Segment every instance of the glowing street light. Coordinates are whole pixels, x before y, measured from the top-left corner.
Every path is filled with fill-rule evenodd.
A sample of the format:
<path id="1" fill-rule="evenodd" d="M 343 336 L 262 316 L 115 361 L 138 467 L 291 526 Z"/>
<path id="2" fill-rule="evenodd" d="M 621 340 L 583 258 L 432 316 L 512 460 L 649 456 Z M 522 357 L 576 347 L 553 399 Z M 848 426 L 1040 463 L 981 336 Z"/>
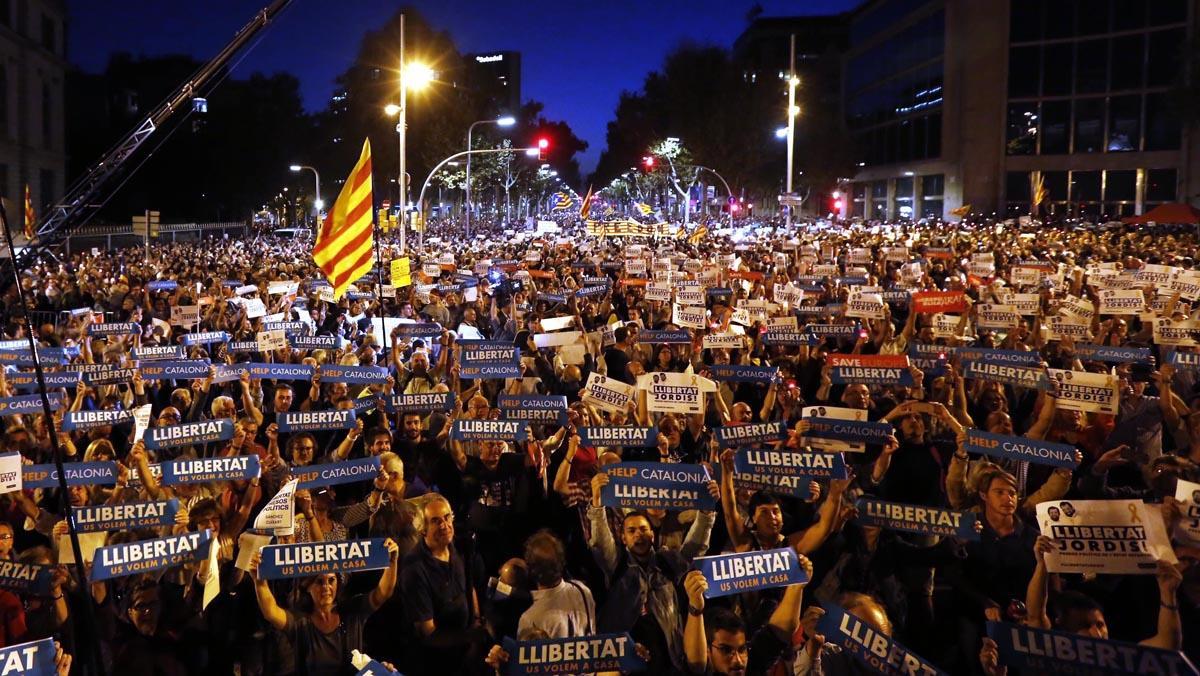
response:
<path id="1" fill-rule="evenodd" d="M 465 189 L 464 199 L 465 203 L 465 233 L 468 239 L 471 235 L 471 223 L 470 223 L 472 207 L 470 194 L 471 184 L 470 174 L 471 166 L 471 156 L 468 152 L 472 150 L 472 134 L 475 126 L 481 124 L 495 124 L 501 127 L 511 127 L 517 122 L 513 116 L 504 116 L 496 119 L 481 120 L 471 123 L 468 128 L 467 141 L 467 147 Z"/>

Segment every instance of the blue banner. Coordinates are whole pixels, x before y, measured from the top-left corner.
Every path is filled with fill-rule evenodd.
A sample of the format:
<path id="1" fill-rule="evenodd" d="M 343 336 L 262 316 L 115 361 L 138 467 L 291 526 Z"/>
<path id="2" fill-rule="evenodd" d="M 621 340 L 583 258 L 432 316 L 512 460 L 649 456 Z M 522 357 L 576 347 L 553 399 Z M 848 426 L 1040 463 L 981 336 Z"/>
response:
<path id="1" fill-rule="evenodd" d="M 356 415 L 360 416 L 377 409 L 377 398 L 373 396 L 367 397 L 360 397 L 353 399 L 353 409 Z"/>
<path id="2" fill-rule="evenodd" d="M 1200 353 L 1192 352 L 1182 352 L 1177 349 L 1170 354 L 1169 363 L 1181 370 L 1200 370 Z"/>
<path id="3" fill-rule="evenodd" d="M 388 375 L 388 369 L 383 367 L 366 366 L 322 365 L 319 369 L 322 382 L 335 382 L 351 384 L 373 384 L 386 382 Z"/>
<path id="4" fill-rule="evenodd" d="M 354 409 L 331 409 L 312 411 L 291 411 L 280 413 L 277 418 L 278 431 L 282 433 L 289 433 L 326 430 L 345 430 L 354 427 L 356 418 Z"/>
<path id="5" fill-rule="evenodd" d="M 1151 348 L 1143 348 L 1116 347 L 1084 343 L 1074 343 L 1075 355 L 1082 361 L 1098 361 L 1108 363 L 1128 363 L 1149 362 L 1151 355 Z"/>
<path id="6" fill-rule="evenodd" d="M 113 365 L 106 365 L 110 367 L 101 370 L 83 371 L 83 378 L 86 383 L 93 386 L 119 384 L 128 383 L 132 381 L 134 373 L 136 369 L 132 368 L 120 368 Z"/>
<path id="7" fill-rule="evenodd" d="M 140 362 L 142 361 L 163 360 L 182 360 L 186 358 L 186 353 L 182 345 L 162 345 L 160 346 L 144 346 L 132 348 L 132 357 Z"/>
<path id="8" fill-rule="evenodd" d="M 387 568 L 390 560 L 383 538 L 276 545 L 269 545 L 263 548 L 258 573 L 260 579 L 277 579 L 314 576 L 332 573 L 346 573 Z"/>
<path id="9" fill-rule="evenodd" d="M 417 338 L 428 339 L 433 339 L 440 338 L 444 330 L 439 323 L 401 323 L 395 327 L 397 338 L 401 340 L 408 340 Z"/>
<path id="10" fill-rule="evenodd" d="M 561 674 L 630 673 L 642 671 L 647 665 L 637 654 L 635 642 L 628 633 L 618 634 L 603 634 L 570 638 L 517 641 L 509 637 L 503 639 L 501 645 L 510 657 L 504 672 L 505 676 L 556 676 Z"/>
<path id="11" fill-rule="evenodd" d="M 194 531 L 180 535 L 99 547 L 95 553 L 91 578 L 94 582 L 155 571 L 206 558 L 213 539 L 211 530 L 206 529 L 202 532 Z"/>
<path id="12" fill-rule="evenodd" d="M 963 512 L 925 506 L 891 502 L 869 498 L 860 498 L 856 504 L 858 511 L 857 522 L 870 526 L 913 533 L 956 537 L 965 540 L 979 540 L 980 536 L 974 527 L 979 514 L 972 512 Z"/>
<path id="13" fill-rule="evenodd" d="M 911 387 L 915 385 L 911 371 L 907 368 L 876 366 L 838 365 L 830 368 L 830 381 L 835 384 L 869 384 L 906 387 Z"/>
<path id="14" fill-rule="evenodd" d="M 76 529 L 81 532 L 94 532 L 117 531 L 173 525 L 179 508 L 179 501 L 175 498 L 167 500 L 143 502 L 93 505 L 71 508 L 73 521 Z"/>
<path id="15" fill-rule="evenodd" d="M 886 676 L 910 676 L 917 674 L 924 676 L 947 676 L 936 665 L 916 654 L 892 638 L 881 633 L 871 625 L 834 604 L 822 604 L 826 612 L 818 622 L 816 632 L 824 635 L 826 641 L 835 645 L 852 656 L 869 671 Z"/>
<path id="16" fill-rule="evenodd" d="M 309 350 L 319 349 L 334 350 L 339 347 L 339 340 L 337 336 L 327 335 L 312 336 L 290 335 L 288 339 L 290 347 L 294 349 Z"/>
<path id="17" fill-rule="evenodd" d="M 207 378 L 211 370 L 211 363 L 207 360 L 201 359 L 199 360 L 183 360 L 157 361 L 148 363 L 141 366 L 141 372 L 144 380 L 152 381 L 173 379 L 178 380 L 194 380 Z"/>
<path id="18" fill-rule="evenodd" d="M 177 289 L 179 285 L 177 281 L 173 280 L 155 280 L 146 284 L 146 289 L 150 291 L 173 291 Z"/>
<path id="19" fill-rule="evenodd" d="M 240 341 L 231 341 L 226 344 L 227 351 L 231 353 L 254 353 L 259 351 L 259 345 L 257 340 L 242 340 Z"/>
<path id="20" fill-rule="evenodd" d="M 510 343 L 502 341 L 460 341 L 462 345 L 460 364 L 460 378 L 471 379 L 515 378 L 522 377 L 519 361 L 519 350 Z"/>
<path id="21" fill-rule="evenodd" d="M 544 302 L 552 304 L 566 304 L 566 294 L 548 293 L 538 293 L 536 298 L 537 302 Z"/>
<path id="22" fill-rule="evenodd" d="M 257 455 L 232 456 L 174 460 L 161 462 L 161 485 L 169 485 L 197 483 L 216 481 L 247 480 L 260 476 L 260 464 Z"/>
<path id="23" fill-rule="evenodd" d="M 315 366 L 304 364 L 282 364 L 249 362 L 229 365 L 223 364 L 217 365 L 217 374 L 213 381 L 218 383 L 238 380 L 243 372 L 249 373 L 251 379 L 300 380 L 311 380 L 315 370 Z"/>
<path id="24" fill-rule="evenodd" d="M 831 337 L 838 338 L 849 338 L 856 337 L 860 329 L 859 324 L 856 323 L 852 324 L 805 324 L 804 331 L 818 337 L 825 338 Z"/>
<path id="25" fill-rule="evenodd" d="M 0 416 L 6 416 L 24 414 L 36 414 L 43 413 L 42 398 L 39 394 L 0 398 Z M 55 411 L 65 406 L 65 400 L 60 392 L 52 392 L 47 394 L 51 409 Z"/>
<path id="26" fill-rule="evenodd" d="M 644 330 L 638 332 L 637 343 L 656 344 L 692 344 L 692 336 L 690 330 L 686 329 L 678 330 Z"/>
<path id="27" fill-rule="evenodd" d="M 884 422 L 856 421 L 831 418 L 814 417 L 807 419 L 811 428 L 806 436 L 852 442 L 879 444 L 887 443 L 888 437 L 894 435 L 894 428 L 890 423 Z"/>
<path id="28" fill-rule="evenodd" d="M 976 429 L 968 429 L 966 440 L 963 447 L 966 452 L 984 455 L 1072 469 L 1077 466 L 1075 445 L 1055 443 L 1021 437 L 996 434 Z"/>
<path id="29" fill-rule="evenodd" d="M 1043 360 L 1042 356 L 1037 351 L 1029 351 L 972 347 L 958 347 L 955 354 L 963 361 L 977 361 L 989 364 L 1001 364 L 1015 366 L 1039 366 Z"/>
<path id="30" fill-rule="evenodd" d="M 947 371 L 947 358 L 953 352 L 953 348 L 935 344 L 911 343 L 908 352 L 911 364 L 921 370 L 927 378 L 934 378 L 944 376 Z"/>
<path id="31" fill-rule="evenodd" d="M 500 440 L 522 442 L 526 440 L 528 431 L 528 423 L 524 421 L 458 419 L 453 422 L 450 438 L 461 441 L 492 440 Z"/>
<path id="32" fill-rule="evenodd" d="M 23 563 L 13 560 L 2 560 L 0 564 L 0 588 L 16 592 L 38 595 L 49 595 L 52 578 L 52 567 L 44 565 Z"/>
<path id="33" fill-rule="evenodd" d="M 608 286 L 590 286 L 576 290 L 574 293 L 575 297 L 580 298 L 603 295 L 608 292 Z"/>
<path id="34" fill-rule="evenodd" d="M 131 410 L 111 409 L 100 409 L 98 410 L 90 410 L 68 411 L 64 416 L 62 424 L 63 431 L 87 430 L 105 426 L 116 425 L 132 421 L 135 413 Z"/>
<path id="35" fill-rule="evenodd" d="M 22 676 L 55 676 L 58 672 L 56 662 L 56 650 L 53 638 L 46 638 L 41 640 L 14 645 L 0 649 L 0 664 L 5 675 Z"/>
<path id="36" fill-rule="evenodd" d="M 821 338 L 811 333 L 799 331 L 782 331 L 776 330 L 761 334 L 762 341 L 764 345 L 813 345 L 819 343 Z"/>
<path id="37" fill-rule="evenodd" d="M 188 346 L 217 343 L 225 343 L 229 341 L 230 336 L 227 332 L 221 331 L 207 331 L 209 332 L 192 333 L 184 335 L 183 340 L 183 345 Z"/>
<path id="38" fill-rule="evenodd" d="M 297 489 L 304 489 L 356 482 L 373 480 L 378 474 L 381 463 L 379 456 L 371 457 L 326 464 L 313 465 L 292 468 L 290 477 L 299 480 Z"/>
<path id="39" fill-rule="evenodd" d="M 963 361 L 962 366 L 964 378 L 983 380 L 1021 387 L 1036 389 L 1050 389 L 1050 384 L 1044 368 L 1039 367 L 1032 367 L 1016 366 L 978 361 Z"/>
<path id="40" fill-rule="evenodd" d="M 273 322 L 265 322 L 263 325 L 263 331 L 276 331 L 281 330 L 288 334 L 298 334 L 307 331 L 308 325 L 301 321 L 275 321 Z"/>
<path id="41" fill-rule="evenodd" d="M 387 401 L 390 411 L 394 413 L 416 412 L 421 413 L 436 411 L 448 412 L 454 407 L 455 395 L 449 392 L 437 392 L 439 393 L 407 394 L 391 395 Z"/>
<path id="42" fill-rule="evenodd" d="M 82 485 L 114 485 L 117 481 L 117 470 L 116 463 L 111 461 L 96 461 L 94 462 L 70 462 L 63 464 L 67 486 Z M 23 484 L 24 488 L 57 488 L 59 484 L 57 470 L 54 464 L 22 465 Z"/>
<path id="43" fill-rule="evenodd" d="M 844 479 L 848 477 L 848 469 L 842 453 L 830 453 L 788 449 L 739 449 L 735 455 L 735 474 L 768 488 L 774 492 L 787 492 L 808 494 L 808 483 L 812 480 Z"/>
<path id="44" fill-rule="evenodd" d="M 1080 634 L 1046 630 L 1000 622 L 988 621 L 986 629 L 987 636 L 997 643 L 1000 664 L 1006 667 L 1020 669 L 1022 673 L 1067 673 L 1080 676 L 1104 674 L 1146 674 L 1195 675 L 1200 673 L 1183 653 L 1122 641 L 1102 639 Z"/>
<path id="45" fill-rule="evenodd" d="M 726 382 L 740 382 L 770 384 L 775 381 L 778 376 L 778 367 L 763 367 L 732 365 L 725 365 L 713 364 L 709 369 L 714 380 Z"/>
<path id="46" fill-rule="evenodd" d="M 47 388 L 75 388 L 83 377 L 80 371 L 53 371 L 49 372 L 43 371 L 43 377 Z M 8 374 L 6 379 L 9 384 L 18 390 L 22 391 L 37 390 L 39 386 L 35 372 L 19 372 Z"/>
<path id="47" fill-rule="evenodd" d="M 725 425 L 714 428 L 716 438 L 722 447 L 730 447 L 744 445 L 755 445 L 785 440 L 789 434 L 783 420 L 769 423 L 754 423 Z"/>
<path id="48" fill-rule="evenodd" d="M 715 509 L 716 502 L 710 493 L 707 485 L 711 478 L 703 466 L 690 464 L 670 464 L 651 462 L 623 462 L 606 466 L 603 470 L 611 479 L 602 489 L 601 500 L 602 506 L 638 509 L 657 509 L 676 510 L 698 509 L 706 511 Z"/>
<path id="49" fill-rule="evenodd" d="M 505 420 L 522 420 L 534 423 L 567 425 L 567 401 L 565 396 L 547 395 L 508 395 L 500 394 L 498 398 L 498 405 Z"/>
<path id="50" fill-rule="evenodd" d="M 808 575 L 800 565 L 795 550 L 790 547 L 776 549 L 727 554 L 695 558 L 694 562 L 709 584 L 703 596 L 711 598 L 808 582 Z"/>
<path id="51" fill-rule="evenodd" d="M 0 364 L 9 364 L 19 366 L 34 366 L 32 354 L 27 347 L 0 350 Z M 38 360 L 44 365 L 48 363 L 61 365 L 66 363 L 70 358 L 65 348 L 46 347 L 38 346 L 37 351 Z"/>
<path id="52" fill-rule="evenodd" d="M 658 429 L 654 427 L 605 426 L 603 427 L 578 427 L 577 431 L 580 439 L 580 445 L 592 447 L 638 447 L 651 448 L 657 445 Z"/>
<path id="53" fill-rule="evenodd" d="M 140 333 L 141 327 L 135 322 L 123 322 L 119 323 L 103 323 L 99 324 L 93 323 L 88 325 L 87 332 L 89 336 L 105 336 L 134 335 Z"/>
<path id="54" fill-rule="evenodd" d="M 209 420 L 159 427 L 152 427 L 147 430 L 143 438 L 147 448 L 151 450 L 161 450 L 167 448 L 219 441 L 226 441 L 232 439 L 234 432 L 234 424 L 232 419 L 224 418 L 223 419 Z"/>

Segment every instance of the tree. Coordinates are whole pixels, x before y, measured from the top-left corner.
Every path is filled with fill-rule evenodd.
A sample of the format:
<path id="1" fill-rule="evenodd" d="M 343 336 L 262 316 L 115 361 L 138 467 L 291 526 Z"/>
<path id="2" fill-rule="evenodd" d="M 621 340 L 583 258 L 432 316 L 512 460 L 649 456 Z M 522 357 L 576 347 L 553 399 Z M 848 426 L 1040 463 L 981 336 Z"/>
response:
<path id="1" fill-rule="evenodd" d="M 672 137 L 656 143 L 651 149 L 651 155 L 666 160 L 666 169 L 659 163 L 655 171 L 662 172 L 667 183 L 671 186 L 682 201 L 683 207 L 683 225 L 690 223 L 690 193 L 700 175 L 700 169 L 694 164 L 690 151 L 683 147 L 679 139 Z"/>

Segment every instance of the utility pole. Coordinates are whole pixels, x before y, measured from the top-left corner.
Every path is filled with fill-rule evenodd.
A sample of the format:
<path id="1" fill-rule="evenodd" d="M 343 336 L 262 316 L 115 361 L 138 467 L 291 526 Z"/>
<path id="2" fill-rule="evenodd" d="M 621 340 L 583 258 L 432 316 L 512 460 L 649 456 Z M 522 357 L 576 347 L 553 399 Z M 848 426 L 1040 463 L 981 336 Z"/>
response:
<path id="1" fill-rule="evenodd" d="M 794 144 L 796 111 L 795 100 L 795 93 L 798 83 L 798 79 L 795 73 L 795 34 L 791 34 L 790 39 L 788 83 L 787 138 L 787 165 L 785 183 L 785 192 L 790 198 L 793 190 Z M 789 230 L 792 224 L 793 208 L 789 203 L 786 207 L 786 224 Z"/>

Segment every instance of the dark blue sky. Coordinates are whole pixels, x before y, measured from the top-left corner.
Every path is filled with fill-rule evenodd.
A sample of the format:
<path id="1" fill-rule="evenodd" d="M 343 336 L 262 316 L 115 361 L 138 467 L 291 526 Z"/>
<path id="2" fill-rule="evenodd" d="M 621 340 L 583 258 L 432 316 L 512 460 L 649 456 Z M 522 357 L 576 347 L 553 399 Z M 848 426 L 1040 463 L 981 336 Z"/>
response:
<path id="1" fill-rule="evenodd" d="M 729 46 L 746 26 L 745 17 L 754 0 L 447 0 L 402 2 L 367 0 L 296 0 L 235 71 L 241 77 L 254 71 L 294 73 L 301 81 L 305 107 L 311 111 L 324 108 L 333 89 L 333 79 L 352 62 L 364 31 L 380 26 L 404 3 L 417 8 L 435 27 L 447 30 L 464 53 L 512 49 L 523 53 L 523 97 L 544 101 L 548 118 L 565 120 L 590 145 L 580 161 L 585 172 L 590 171 L 604 147 L 606 128 L 622 90 L 637 90 L 647 72 L 660 66 L 665 53 L 684 40 Z M 145 55 L 187 53 L 206 60 L 269 0 L 70 0 L 69 55 L 72 62 L 91 72 L 102 70 L 110 52 L 122 50 Z M 857 0 L 762 0 L 765 16 L 838 12 L 858 4 Z"/>

